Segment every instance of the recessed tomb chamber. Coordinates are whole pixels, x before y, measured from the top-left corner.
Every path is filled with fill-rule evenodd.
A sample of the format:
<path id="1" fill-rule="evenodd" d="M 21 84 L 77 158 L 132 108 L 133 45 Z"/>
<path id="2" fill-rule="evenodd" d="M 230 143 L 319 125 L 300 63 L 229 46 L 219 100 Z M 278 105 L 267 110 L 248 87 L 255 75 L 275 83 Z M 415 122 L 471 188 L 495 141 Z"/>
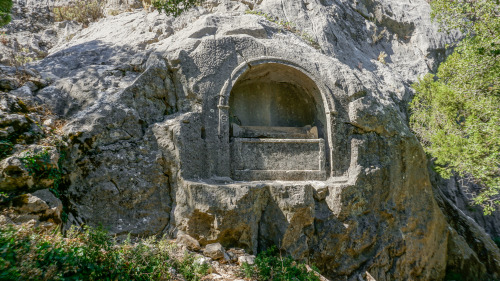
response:
<path id="1" fill-rule="evenodd" d="M 231 177 L 235 180 L 253 181 L 258 180 L 326 180 L 327 174 L 328 160 L 327 121 L 325 113 L 325 103 L 322 98 L 321 92 L 311 78 L 295 67 L 279 63 L 264 63 L 250 67 L 236 79 L 229 93 L 227 105 L 219 106 L 224 112 L 220 115 L 229 124 L 221 127 L 227 130 L 230 154 L 230 169 Z"/>

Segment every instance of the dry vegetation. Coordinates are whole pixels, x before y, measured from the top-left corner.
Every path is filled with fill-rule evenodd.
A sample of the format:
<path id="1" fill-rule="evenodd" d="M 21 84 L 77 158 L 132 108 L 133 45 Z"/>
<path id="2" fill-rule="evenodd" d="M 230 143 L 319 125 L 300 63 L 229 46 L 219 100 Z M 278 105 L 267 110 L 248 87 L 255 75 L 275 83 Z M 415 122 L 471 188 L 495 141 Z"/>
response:
<path id="1" fill-rule="evenodd" d="M 78 0 L 73 4 L 65 6 L 58 6 L 53 8 L 53 12 L 55 17 L 55 21 L 59 21 L 72 20 L 81 23 L 86 27 L 92 22 L 98 21 L 99 19 L 104 17 L 104 9 L 102 1 L 95 0 L 89 1 L 82 0 Z"/>

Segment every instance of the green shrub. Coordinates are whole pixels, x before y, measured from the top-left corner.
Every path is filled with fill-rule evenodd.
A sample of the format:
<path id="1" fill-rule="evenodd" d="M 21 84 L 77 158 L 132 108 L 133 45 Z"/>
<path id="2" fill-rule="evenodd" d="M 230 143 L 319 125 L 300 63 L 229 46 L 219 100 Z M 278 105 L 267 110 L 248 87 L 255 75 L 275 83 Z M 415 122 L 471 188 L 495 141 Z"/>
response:
<path id="1" fill-rule="evenodd" d="M 255 278 L 259 280 L 288 281 L 288 280 L 305 281 L 319 281 L 319 278 L 314 271 L 308 271 L 304 263 L 297 263 L 290 257 L 282 257 L 276 246 L 274 246 L 258 254 L 255 260 L 255 265 L 249 265 L 244 263 L 242 267 L 244 275 L 249 278 Z"/>
<path id="2" fill-rule="evenodd" d="M 179 16 L 181 13 L 193 7 L 198 6 L 202 4 L 202 0 L 152 0 L 152 4 L 159 12 L 164 11 L 167 15 L 171 15 L 175 17 Z"/>
<path id="3" fill-rule="evenodd" d="M 9 23 L 11 19 L 11 11 L 13 4 L 12 0 L 0 0 L 0 27 L 1 27 Z"/>
<path id="4" fill-rule="evenodd" d="M 19 158 L 24 165 L 30 174 L 36 177 L 43 178 L 51 178 L 51 175 L 55 173 L 54 169 L 56 170 L 58 169 L 53 168 L 51 163 L 51 159 L 49 151 L 45 149 L 38 153 L 28 152 L 25 157 Z"/>
<path id="5" fill-rule="evenodd" d="M 149 238 L 137 243 L 131 243 L 129 238 L 120 244 L 105 231 L 101 228 L 95 228 L 85 227 L 81 229 L 73 227 L 63 236 L 58 229 L 39 229 L 27 226 L 0 225 L 0 280 L 144 280 L 171 280 L 170 269 L 175 268 L 188 281 L 197 281 L 207 274 L 209 267 L 205 264 L 196 263 L 194 255 L 186 254 L 180 259 L 172 258 L 170 253 L 175 249 L 174 244 L 164 239 Z"/>
<path id="6" fill-rule="evenodd" d="M 201 277 L 205 276 L 208 272 L 209 266 L 205 263 L 197 263 L 195 260 L 195 256 L 191 254 L 186 253 L 181 260 L 175 260 L 172 265 L 178 270 L 180 274 L 184 276 L 186 280 L 191 281 L 197 281 L 201 280 Z"/>
<path id="7" fill-rule="evenodd" d="M 100 228 L 94 229 L 86 227 L 82 232 L 74 228 L 68 232 L 67 237 L 63 237 L 58 230 L 49 230 L 33 229 L 28 227 L 10 226 L 0 226 L 0 280 L 158 280 L 163 279 L 167 281 L 170 277 L 168 270 L 171 266 L 167 249 L 167 243 L 164 239 L 158 242 L 151 239 L 134 245 L 127 243 L 120 245 Z"/>
<path id="8" fill-rule="evenodd" d="M 64 157 L 64 153 L 60 152 L 61 157 L 59 159 L 57 166 L 52 164 L 49 151 L 44 148 L 41 152 L 37 153 L 28 152 L 25 157 L 20 158 L 21 161 L 31 176 L 32 176 L 36 179 L 47 179 L 55 181 L 51 190 L 58 196 L 60 192 L 59 187 L 62 178 L 62 174 L 61 163 Z"/>
<path id="9" fill-rule="evenodd" d="M 99 19 L 104 17 L 103 1 L 95 0 L 90 1 L 82 0 L 77 0 L 74 4 L 65 6 L 54 7 L 53 10 L 55 18 L 55 21 L 59 21 L 72 20 L 81 23 L 86 27 L 92 22 L 98 21 Z"/>
<path id="10" fill-rule="evenodd" d="M 469 190 L 476 204 L 482 206 L 485 214 L 489 214 L 500 207 L 500 55 L 500 18 L 498 14 L 498 1 L 481 0 L 477 1 L 459 0 L 455 1 L 441 0 L 434 0 L 430 2 L 432 10 L 431 16 L 447 31 L 460 30 L 464 38 L 452 45 L 453 53 L 439 66 L 437 73 L 427 74 L 411 87 L 417 92 L 410 106 L 411 114 L 410 125 L 426 151 L 433 159 L 436 170 L 444 179 L 456 174 L 480 187 L 479 191 Z"/>

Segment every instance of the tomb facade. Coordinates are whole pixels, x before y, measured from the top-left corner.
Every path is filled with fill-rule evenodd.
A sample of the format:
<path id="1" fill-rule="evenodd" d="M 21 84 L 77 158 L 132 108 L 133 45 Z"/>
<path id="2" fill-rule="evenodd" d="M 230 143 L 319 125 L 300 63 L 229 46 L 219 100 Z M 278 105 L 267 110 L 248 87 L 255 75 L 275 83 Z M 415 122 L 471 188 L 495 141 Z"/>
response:
<path id="1" fill-rule="evenodd" d="M 331 122 L 330 117 L 325 114 L 333 112 L 332 102 L 327 100 L 316 83 L 300 68 L 292 63 L 283 60 L 267 58 L 248 62 L 236 68 L 235 73 L 222 90 L 218 106 L 219 114 L 218 132 L 220 140 L 219 176 L 229 176 L 235 180 L 324 180 L 331 174 L 328 170 L 331 166 L 330 144 L 328 138 Z"/>

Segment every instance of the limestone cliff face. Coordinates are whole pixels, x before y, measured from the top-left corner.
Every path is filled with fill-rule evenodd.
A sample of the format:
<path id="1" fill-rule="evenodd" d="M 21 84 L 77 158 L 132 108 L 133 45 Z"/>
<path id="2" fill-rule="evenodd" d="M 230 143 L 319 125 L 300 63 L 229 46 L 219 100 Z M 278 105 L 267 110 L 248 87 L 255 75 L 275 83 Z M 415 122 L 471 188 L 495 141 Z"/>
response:
<path id="1" fill-rule="evenodd" d="M 242 247 L 254 253 L 274 244 L 295 257 L 316 264 L 325 275 L 334 279 L 361 280 L 369 274 L 377 280 L 442 280 L 448 270 L 460 273 L 470 280 L 500 277 L 500 252 L 482 229 L 431 186 L 426 157 L 417 140 L 408 127 L 406 105 L 413 95 L 409 86 L 418 76 L 433 70 L 445 56 L 444 45 L 451 40 L 431 25 L 427 1 L 338 1 L 322 0 L 292 1 L 262 0 L 258 1 L 212 1 L 204 8 L 193 9 L 176 19 L 153 12 L 137 11 L 106 18 L 76 33 L 69 41 L 63 40 L 49 51 L 50 55 L 33 66 L 50 85 L 30 92 L 29 96 L 69 121 L 64 128 L 69 147 L 65 162 L 66 177 L 64 197 L 69 211 L 68 224 L 102 224 L 117 234 L 150 235 L 187 233 L 203 245 L 218 242 L 225 246 Z"/>

